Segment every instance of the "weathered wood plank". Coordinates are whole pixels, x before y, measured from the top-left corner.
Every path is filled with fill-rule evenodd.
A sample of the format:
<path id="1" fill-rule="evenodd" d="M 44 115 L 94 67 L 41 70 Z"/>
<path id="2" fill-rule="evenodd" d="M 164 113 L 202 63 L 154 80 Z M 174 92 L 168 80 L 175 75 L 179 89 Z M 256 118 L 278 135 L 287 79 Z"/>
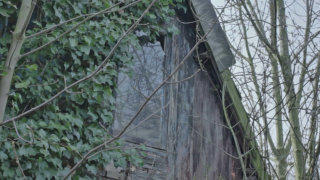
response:
<path id="1" fill-rule="evenodd" d="M 239 161 L 232 156 L 237 156 L 231 135 L 228 129 L 224 127 L 224 119 L 218 95 L 211 83 L 210 76 L 204 70 L 196 74 L 193 78 L 178 84 L 169 84 L 164 91 L 166 100 L 170 102 L 167 112 L 168 130 L 167 148 L 168 152 L 168 165 L 169 171 L 166 179 L 242 179 Z M 166 57 L 164 68 L 169 71 L 185 56 L 194 44 L 194 28 L 187 25 L 183 25 L 176 21 L 175 24 L 180 30 L 180 34 L 171 37 L 167 37 L 165 41 L 165 49 Z M 178 81 L 192 75 L 199 68 L 192 57 L 186 63 L 173 78 L 172 81 Z"/>
<path id="2" fill-rule="evenodd" d="M 131 129 L 124 139 L 156 147 L 147 151 L 146 163 L 144 167 L 139 168 L 130 175 L 130 179 L 242 179 L 242 173 L 230 130 L 224 126 L 225 123 L 219 89 L 221 80 L 227 82 L 227 88 L 230 95 L 229 102 L 234 103 L 235 115 L 230 115 L 233 122 L 237 121 L 241 118 L 245 118 L 246 114 L 241 104 L 240 98 L 229 77 L 223 72 L 221 76 L 214 67 L 214 59 L 209 59 L 206 64 L 206 71 L 201 71 L 188 80 L 177 83 L 168 83 L 143 112 L 134 124 L 137 128 Z M 120 82 L 125 83 L 121 89 L 126 93 L 119 93 L 117 99 L 116 121 L 113 129 L 116 133 L 128 121 L 130 116 L 144 100 L 143 94 L 148 95 L 156 84 L 160 82 L 170 73 L 189 51 L 195 43 L 195 26 L 191 24 L 183 24 L 177 20 L 173 20 L 174 25 L 179 29 L 180 33 L 165 37 L 164 48 L 164 58 L 154 58 L 154 51 L 137 52 L 137 60 L 142 62 L 136 64 L 132 70 L 136 76 Z M 181 69 L 174 75 L 170 81 L 175 82 L 179 81 L 194 74 L 200 68 L 191 55 Z M 249 157 L 259 174 L 264 172 L 263 164 L 256 149 L 252 149 L 253 154 Z M 251 133 L 248 129 L 239 128 L 235 131 L 246 134 Z M 251 147 L 257 147 L 255 143 L 245 138 L 241 143 L 249 142 Z M 143 122 L 152 112 L 156 114 L 150 120 Z M 248 119 L 240 120 L 243 127 Z M 256 179 L 255 172 L 251 178 Z M 158 48 L 162 47 L 157 43 Z"/>

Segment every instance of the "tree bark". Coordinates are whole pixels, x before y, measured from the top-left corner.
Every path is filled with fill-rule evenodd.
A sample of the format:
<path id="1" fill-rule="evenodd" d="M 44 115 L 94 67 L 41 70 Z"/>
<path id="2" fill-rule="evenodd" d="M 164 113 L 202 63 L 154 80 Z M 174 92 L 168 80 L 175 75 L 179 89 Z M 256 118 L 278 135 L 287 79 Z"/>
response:
<path id="1" fill-rule="evenodd" d="M 294 166 L 296 179 L 303 179 L 305 171 L 305 162 L 303 154 L 303 148 L 301 131 L 300 130 L 298 106 L 296 99 L 296 94 L 294 90 L 293 80 L 293 76 L 291 67 L 291 63 L 289 53 L 289 43 L 287 29 L 284 1 L 280 0 L 277 3 L 277 7 L 279 14 L 278 14 L 280 29 L 280 57 L 281 55 L 280 64 L 281 68 L 284 79 L 285 92 L 288 94 L 287 99 L 289 114 L 290 132 L 290 136 L 292 143 L 293 153 L 295 162 Z"/>
<path id="2" fill-rule="evenodd" d="M 287 163 L 286 159 L 288 154 L 289 153 L 285 152 L 285 148 L 283 138 L 282 115 L 282 100 L 281 87 L 280 83 L 279 76 L 278 62 L 272 57 L 270 57 L 272 70 L 272 84 L 273 94 L 276 105 L 276 117 L 275 115 L 276 121 L 276 130 L 277 148 L 277 152 L 275 152 L 276 160 L 276 169 L 279 179 L 280 180 L 284 180 L 286 179 L 287 169 Z M 270 36 L 271 42 L 271 46 L 275 48 L 276 50 L 277 46 L 277 19 L 276 0 L 270 0 L 270 12 L 271 32 Z"/>
<path id="3" fill-rule="evenodd" d="M 315 77 L 313 89 L 314 88 L 313 94 L 312 107 L 312 113 L 310 127 L 310 133 L 309 152 L 309 170 L 308 174 L 310 178 L 314 177 L 315 175 L 315 169 L 317 168 L 318 156 L 316 149 L 316 128 L 318 123 L 317 122 L 317 118 L 319 115 L 319 105 L 318 100 L 319 92 L 320 64 L 320 51 L 318 54 L 318 60 L 316 68 L 316 72 L 314 77 L 314 79 Z M 320 147 L 320 145 L 318 145 L 318 150 Z"/>
<path id="4" fill-rule="evenodd" d="M 25 38 L 25 32 L 30 21 L 32 13 L 34 9 L 36 2 L 36 0 L 23 0 L 19 13 L 17 23 L 15 29 L 15 30 L 12 35 L 12 40 L 5 64 L 5 75 L 1 78 L 0 83 L 0 122 L 2 122 L 4 118 L 8 97 L 12 79 L 16 65 L 20 58 L 20 54 L 21 48 Z"/>

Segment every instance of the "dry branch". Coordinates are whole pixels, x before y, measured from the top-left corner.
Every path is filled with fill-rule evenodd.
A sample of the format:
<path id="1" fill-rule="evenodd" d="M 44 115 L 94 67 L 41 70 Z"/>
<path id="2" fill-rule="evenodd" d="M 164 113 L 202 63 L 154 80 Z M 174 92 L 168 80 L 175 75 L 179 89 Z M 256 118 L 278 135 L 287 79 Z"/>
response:
<path id="1" fill-rule="evenodd" d="M 7 120 L 0 123 L 0 126 L 2 126 L 15 120 L 17 120 L 31 113 L 36 111 L 52 102 L 54 100 L 65 92 L 69 91 L 67 90 L 69 89 L 89 79 L 90 79 L 96 75 L 107 65 L 110 60 L 111 57 L 124 38 L 132 32 L 136 27 L 145 15 L 147 12 L 146 10 L 135 23 L 119 38 L 117 42 L 111 50 L 107 56 L 97 68 L 90 74 L 65 87 L 64 89 L 60 91 L 56 94 L 50 98 L 46 101 L 32 108 L 27 111 L 16 116 L 12 118 Z"/>
<path id="2" fill-rule="evenodd" d="M 169 75 L 159 84 L 157 88 L 154 89 L 154 90 L 147 98 L 136 113 L 130 120 L 126 125 L 119 133 L 119 134 L 115 136 L 111 139 L 95 147 L 86 153 L 83 157 L 69 172 L 64 178 L 65 179 L 69 177 L 83 162 L 85 162 L 90 155 L 98 150 L 103 147 L 113 142 L 121 137 L 135 120 L 147 104 L 151 99 L 158 91 L 163 86 L 167 83 L 167 81 L 171 79 L 171 78 L 182 66 L 186 61 L 192 54 L 194 52 L 201 42 L 203 42 L 208 34 L 212 31 L 212 27 L 210 31 L 209 31 L 203 36 L 202 37 L 185 56 L 181 62 L 177 65 L 170 75 Z M 151 3 L 153 3 L 157 0 L 155 0 Z"/>

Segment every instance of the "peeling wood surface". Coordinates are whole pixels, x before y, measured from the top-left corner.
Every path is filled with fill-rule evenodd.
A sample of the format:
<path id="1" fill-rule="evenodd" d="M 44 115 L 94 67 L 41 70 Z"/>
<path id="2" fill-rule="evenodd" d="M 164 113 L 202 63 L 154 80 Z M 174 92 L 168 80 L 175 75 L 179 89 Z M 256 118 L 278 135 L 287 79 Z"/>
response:
<path id="1" fill-rule="evenodd" d="M 242 177 L 238 160 L 231 156 L 236 156 L 235 148 L 230 134 L 228 129 L 224 127 L 224 120 L 220 102 L 206 71 L 200 71 L 192 79 L 176 84 L 171 84 L 167 86 L 164 93 L 167 101 L 170 101 L 167 111 L 168 136 L 167 140 L 168 160 L 168 174 L 167 179 L 241 179 Z M 180 28 L 180 34 L 166 39 L 165 46 L 165 51 L 166 57 L 164 66 L 166 70 L 172 69 L 187 53 L 192 47 L 194 43 L 193 28 L 176 22 L 176 26 Z M 195 62 L 193 58 L 190 58 L 178 73 L 173 77 L 172 81 L 178 81 L 190 76 L 196 72 L 199 67 Z"/>
<path id="2" fill-rule="evenodd" d="M 190 57 L 179 71 L 173 77 L 170 81 L 177 82 L 191 76 L 193 77 L 179 83 L 168 83 L 164 88 L 157 96 L 155 101 L 151 102 L 151 106 L 142 115 L 137 121 L 134 126 L 142 122 L 144 118 L 158 110 L 157 115 L 137 128 L 133 129 L 125 137 L 125 139 L 139 143 L 143 143 L 150 146 L 147 152 L 148 156 L 144 157 L 146 162 L 145 166 L 137 169 L 130 174 L 131 179 L 210 179 L 242 179 L 242 174 L 234 145 L 231 134 L 225 126 L 222 108 L 218 93 L 215 89 L 214 72 L 209 75 L 208 71 L 201 71 L 194 74 L 200 68 L 192 56 Z M 180 34 L 165 37 L 164 48 L 164 56 L 161 60 L 151 56 L 156 54 L 148 50 L 149 55 L 146 62 L 139 65 L 136 64 L 135 73 L 141 74 L 142 65 L 147 65 L 149 70 L 159 73 L 159 66 L 161 76 L 149 74 L 148 78 L 154 79 L 153 83 L 159 82 L 170 73 L 189 51 L 195 43 L 194 27 L 191 25 L 184 25 L 175 20 L 174 22 L 176 27 L 180 30 Z M 148 83 L 142 83 L 140 89 L 145 89 L 145 91 L 138 92 L 132 88 L 127 88 L 128 97 L 124 94 L 118 96 L 117 101 L 127 102 L 129 105 L 128 96 L 135 104 L 131 104 L 132 109 L 129 111 L 128 109 L 118 110 L 114 127 L 114 131 L 118 131 L 130 118 L 123 114 L 129 114 L 145 100 L 141 96 L 141 92 L 148 93 L 149 89 L 142 86 Z M 144 82 L 143 77 L 141 79 L 129 80 L 131 83 L 135 81 Z M 158 61 L 162 61 L 162 65 L 158 65 Z M 160 43 L 157 43 L 158 48 L 161 48 Z M 118 104 L 117 107 L 125 107 Z M 256 179 L 254 175 L 251 179 Z"/>

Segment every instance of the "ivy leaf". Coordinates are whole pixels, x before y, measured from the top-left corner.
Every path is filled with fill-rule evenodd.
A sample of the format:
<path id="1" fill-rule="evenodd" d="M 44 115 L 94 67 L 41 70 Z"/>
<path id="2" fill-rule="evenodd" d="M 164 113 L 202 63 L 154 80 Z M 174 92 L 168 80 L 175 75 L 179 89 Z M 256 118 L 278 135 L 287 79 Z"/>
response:
<path id="1" fill-rule="evenodd" d="M 27 88 L 30 83 L 30 81 L 28 80 L 26 81 L 25 81 L 18 83 L 15 84 L 15 88 L 19 89 L 22 88 Z"/>
<path id="2" fill-rule="evenodd" d="M 26 147 L 24 146 L 20 148 L 19 151 L 19 155 L 22 156 L 33 156 L 37 154 L 37 153 L 33 148 L 29 147 Z"/>
<path id="3" fill-rule="evenodd" d="M 99 118 L 98 117 L 95 113 L 91 112 L 89 112 L 88 115 L 90 115 L 94 121 L 95 120 Z"/>
<path id="4" fill-rule="evenodd" d="M 41 128 L 38 132 L 38 133 L 42 139 L 43 138 L 46 136 L 46 132 L 42 129 Z"/>
<path id="5" fill-rule="evenodd" d="M 60 159 L 56 158 L 52 158 L 47 160 L 50 162 L 51 162 L 57 167 L 61 168 L 62 161 Z"/>
<path id="6" fill-rule="evenodd" d="M 9 15 L 7 10 L 2 8 L 0 8 L 0 14 L 3 16 L 8 17 L 11 15 Z"/>
<path id="7" fill-rule="evenodd" d="M 26 65 L 26 68 L 30 70 L 31 71 L 37 71 L 38 69 L 38 65 L 37 64 L 33 64 L 31 65 Z"/>
<path id="8" fill-rule="evenodd" d="M 3 153 L 5 152 L 0 151 L 0 159 L 2 160 L 6 160 L 8 158 L 7 154 Z"/>
<path id="9" fill-rule="evenodd" d="M 151 19 L 156 19 L 156 16 L 154 14 L 150 13 L 149 16 Z"/>
<path id="10" fill-rule="evenodd" d="M 95 166 L 91 166 L 87 164 L 86 167 L 88 171 L 94 174 L 98 173 L 97 172 L 97 168 Z"/>
<path id="11" fill-rule="evenodd" d="M 72 48 L 73 48 L 77 46 L 78 44 L 78 43 L 77 39 L 73 38 L 71 38 L 69 39 L 70 45 Z"/>
<path id="12" fill-rule="evenodd" d="M 81 46 L 80 50 L 86 54 L 87 55 L 89 55 L 90 51 L 90 46 Z"/>
<path id="13" fill-rule="evenodd" d="M 89 45 L 91 45 L 91 41 L 92 41 L 90 37 L 86 36 L 84 38 L 85 42 Z"/>
<path id="14" fill-rule="evenodd" d="M 46 149 L 40 149 L 40 153 L 44 155 L 46 157 L 50 155 L 50 152 Z"/>
<path id="15" fill-rule="evenodd" d="M 82 127 L 83 123 L 83 121 L 81 119 L 77 118 L 73 118 L 73 121 L 72 121 L 74 124 L 80 128 Z"/>
<path id="16" fill-rule="evenodd" d="M 68 144 L 70 141 L 67 137 L 63 137 L 62 140 L 67 142 Z"/>
<path id="17" fill-rule="evenodd" d="M 51 179 L 65 175 L 73 163 L 79 161 L 79 156 L 101 142 L 107 135 L 98 124 L 98 120 L 107 126 L 111 126 L 114 119 L 113 114 L 115 107 L 115 92 L 117 83 L 118 71 L 117 67 L 135 67 L 131 60 L 133 55 L 128 51 L 130 44 L 138 48 L 140 47 L 140 40 L 135 33 L 131 33 L 124 40 L 114 53 L 105 71 L 94 79 L 80 84 L 73 91 L 83 90 L 83 93 L 66 93 L 62 95 L 43 109 L 32 114 L 19 123 L 18 127 L 24 137 L 34 139 L 34 145 L 23 144 L 16 146 L 22 168 L 26 174 L 35 179 Z M 7 109 L 8 115 L 17 114 L 21 107 L 32 107 L 49 98 L 52 94 L 65 86 L 61 77 L 65 76 L 70 83 L 91 72 L 102 61 L 123 33 L 144 10 L 151 0 L 143 0 L 145 3 L 140 3 L 120 13 L 103 14 L 101 18 L 96 18 L 73 31 L 69 35 L 63 37 L 48 47 L 28 57 L 28 65 L 16 69 L 14 81 L 16 89 L 11 93 L 10 108 Z M 32 28 L 28 28 L 27 34 L 31 35 L 44 29 L 55 26 L 57 22 L 61 22 L 82 14 L 93 13 L 114 5 L 111 0 L 92 0 L 88 5 L 87 0 L 77 1 L 56 0 L 52 1 L 41 0 L 41 16 L 31 18 Z M 136 152 L 119 150 L 115 151 L 109 151 L 102 154 L 104 158 L 98 156 L 91 162 L 87 162 L 88 166 L 80 168 L 73 176 L 77 179 L 90 179 L 85 175 L 86 170 L 96 174 L 101 166 L 112 161 L 118 166 L 125 166 L 128 160 L 135 164 L 141 164 L 141 159 Z M 170 21 L 169 16 L 176 12 L 169 6 L 174 5 L 172 0 L 160 0 L 156 8 L 149 12 L 143 23 L 150 24 L 150 26 L 139 26 L 136 30 L 146 32 L 147 41 L 152 41 L 160 31 L 168 31 L 167 27 L 161 27 L 162 22 Z M 7 128 L 0 134 L 0 138 L 4 141 L 1 145 L 0 156 L 0 179 L 13 179 L 20 175 L 19 169 L 14 161 L 15 157 L 10 139 L 16 134 L 14 129 Z M 79 22 L 75 21 L 59 27 L 47 35 L 31 39 L 24 43 L 24 50 L 33 49 L 44 43 L 49 42 Z M 11 15 L 9 21 L 14 21 L 17 14 L 16 6 L 21 1 L 11 0 L 0 0 L 0 18 Z M 9 23 L 5 25 L 9 31 L 3 33 L 0 39 L 0 56 L 6 55 L 10 46 L 11 38 L 10 29 L 14 29 L 15 23 Z M 0 77 L 5 74 L 4 62 L 0 62 Z M 122 146 L 124 142 L 116 141 L 115 146 Z M 39 84 L 40 80 L 42 85 L 30 87 L 30 84 Z M 36 72 L 43 69 L 43 76 Z M 23 126 L 27 123 L 30 129 Z M 12 6 L 6 2 L 12 2 Z"/>
<path id="18" fill-rule="evenodd" d="M 57 135 L 53 134 L 51 134 L 49 138 L 49 140 L 51 140 L 53 142 L 59 142 L 59 137 L 58 139 Z"/>
<path id="19" fill-rule="evenodd" d="M 109 8 L 110 6 L 109 2 L 107 1 L 109 0 L 105 0 L 104 3 L 105 8 Z"/>

